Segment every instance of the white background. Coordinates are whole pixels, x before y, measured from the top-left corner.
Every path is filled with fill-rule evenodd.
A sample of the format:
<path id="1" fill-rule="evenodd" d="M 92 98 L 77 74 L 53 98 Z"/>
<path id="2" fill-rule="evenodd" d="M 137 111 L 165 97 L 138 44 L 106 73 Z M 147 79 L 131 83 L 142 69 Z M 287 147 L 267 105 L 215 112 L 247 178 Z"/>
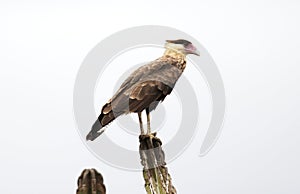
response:
<path id="1" fill-rule="evenodd" d="M 104 175 L 108 193 L 144 193 L 142 177 L 141 173 L 124 171 L 109 166 L 96 159 L 81 142 L 73 119 L 72 98 L 73 87 L 77 71 L 86 54 L 101 40 L 115 32 L 133 26 L 150 24 L 171 26 L 186 32 L 199 40 L 210 53 L 217 63 L 224 80 L 227 98 L 227 114 L 222 135 L 213 150 L 203 158 L 198 158 L 199 143 L 196 139 L 185 153 L 169 166 L 178 193 L 233 194 L 296 194 L 300 193 L 299 181 L 300 177 L 300 126 L 299 122 L 300 108 L 299 98 L 300 94 L 300 59 L 299 16 L 300 2 L 296 0 L 250 1 L 223 1 L 219 0 L 203 1 L 78 1 L 32 1 L 1 1 L 0 10 L 0 87 L 1 91 L 0 112 L 1 119 L 0 152 L 0 192 L 8 194 L 75 193 L 77 178 L 83 168 L 95 167 Z"/>

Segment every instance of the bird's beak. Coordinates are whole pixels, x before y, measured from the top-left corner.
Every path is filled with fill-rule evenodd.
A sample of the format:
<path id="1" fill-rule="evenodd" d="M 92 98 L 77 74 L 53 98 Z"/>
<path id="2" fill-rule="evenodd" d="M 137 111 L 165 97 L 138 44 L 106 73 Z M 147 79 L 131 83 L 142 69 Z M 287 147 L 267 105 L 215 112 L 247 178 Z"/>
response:
<path id="1" fill-rule="evenodd" d="M 194 45 L 190 44 L 191 45 L 188 45 L 187 49 L 186 47 L 186 52 L 189 54 L 193 54 L 199 56 L 200 56 L 200 53 Z"/>
<path id="2" fill-rule="evenodd" d="M 194 53 L 190 53 L 198 56 L 200 56 L 200 52 L 196 49 L 196 50 L 192 52 Z"/>

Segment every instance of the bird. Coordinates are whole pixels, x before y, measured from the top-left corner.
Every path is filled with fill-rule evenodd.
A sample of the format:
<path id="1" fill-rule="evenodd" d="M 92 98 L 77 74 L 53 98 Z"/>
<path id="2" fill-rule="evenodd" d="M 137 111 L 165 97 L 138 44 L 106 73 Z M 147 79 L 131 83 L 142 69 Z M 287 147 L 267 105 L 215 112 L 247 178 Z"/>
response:
<path id="1" fill-rule="evenodd" d="M 93 141 L 105 131 L 107 125 L 114 121 L 117 117 L 131 113 L 137 113 L 140 127 L 140 131 L 142 135 L 145 134 L 142 118 L 142 112 L 145 111 L 147 119 L 147 130 L 146 134 L 151 134 L 150 119 L 150 112 L 154 110 L 160 102 L 164 101 L 165 97 L 171 93 L 177 81 L 180 77 L 186 67 L 186 56 L 189 54 L 200 56 L 200 54 L 196 47 L 189 41 L 182 39 L 177 39 L 175 40 L 166 40 L 165 45 L 164 44 L 165 50 L 162 56 L 153 61 L 141 66 L 131 73 L 129 77 L 124 81 L 116 92 L 101 109 L 101 113 L 92 126 L 90 132 L 86 135 L 86 140 Z"/>

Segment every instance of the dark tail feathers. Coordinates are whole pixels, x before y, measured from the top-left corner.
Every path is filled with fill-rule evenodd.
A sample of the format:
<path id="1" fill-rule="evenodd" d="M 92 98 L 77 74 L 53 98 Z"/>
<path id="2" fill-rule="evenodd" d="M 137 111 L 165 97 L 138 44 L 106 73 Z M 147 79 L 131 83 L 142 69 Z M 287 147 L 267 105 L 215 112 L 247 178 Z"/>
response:
<path id="1" fill-rule="evenodd" d="M 106 103 L 103 107 L 101 113 L 98 118 L 93 125 L 91 130 L 86 137 L 86 140 L 90 140 L 92 141 L 94 140 L 104 132 L 104 127 L 114 120 L 114 119 L 118 116 L 114 114 L 111 107 L 111 103 Z"/>

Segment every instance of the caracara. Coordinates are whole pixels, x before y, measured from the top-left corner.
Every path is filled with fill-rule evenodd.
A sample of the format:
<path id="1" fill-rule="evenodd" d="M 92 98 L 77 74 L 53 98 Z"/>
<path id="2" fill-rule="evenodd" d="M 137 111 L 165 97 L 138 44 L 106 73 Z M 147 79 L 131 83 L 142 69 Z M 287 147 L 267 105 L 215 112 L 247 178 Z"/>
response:
<path id="1" fill-rule="evenodd" d="M 170 94 L 176 83 L 186 66 L 186 55 L 191 54 L 199 55 L 199 53 L 194 45 L 186 40 L 181 39 L 177 40 L 167 40 L 165 44 L 166 49 L 163 56 L 147 64 L 140 67 L 131 74 L 123 83 L 114 95 L 102 108 L 101 114 L 93 125 L 91 130 L 85 138 L 92 141 L 104 132 L 104 127 L 110 123 L 120 115 L 131 113 L 137 113 L 139 118 L 141 134 L 144 134 L 144 132 L 141 114 L 144 109 L 146 111 L 147 119 L 147 134 L 151 134 L 150 123 L 150 117 L 149 113 L 156 108 L 159 102 L 164 100 L 166 96 Z"/>

